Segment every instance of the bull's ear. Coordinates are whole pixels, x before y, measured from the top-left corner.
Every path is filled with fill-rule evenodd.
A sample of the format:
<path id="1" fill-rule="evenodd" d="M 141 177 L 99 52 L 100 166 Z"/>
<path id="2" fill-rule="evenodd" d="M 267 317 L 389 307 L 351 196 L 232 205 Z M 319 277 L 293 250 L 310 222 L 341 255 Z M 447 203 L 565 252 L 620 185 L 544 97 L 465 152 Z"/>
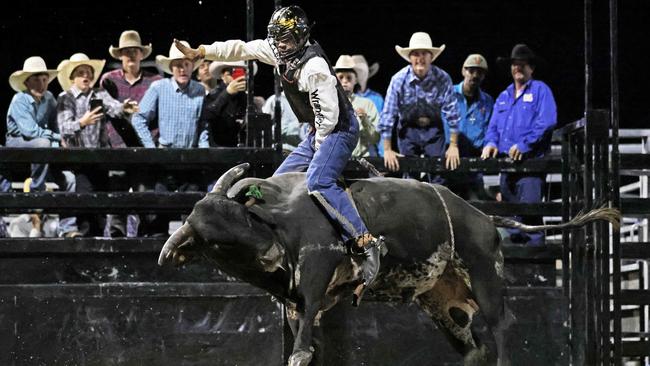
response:
<path id="1" fill-rule="evenodd" d="M 276 225 L 276 222 L 272 214 L 265 209 L 256 204 L 255 204 L 248 208 L 248 209 L 250 213 L 256 216 L 261 220 L 266 223 L 272 225 Z"/>

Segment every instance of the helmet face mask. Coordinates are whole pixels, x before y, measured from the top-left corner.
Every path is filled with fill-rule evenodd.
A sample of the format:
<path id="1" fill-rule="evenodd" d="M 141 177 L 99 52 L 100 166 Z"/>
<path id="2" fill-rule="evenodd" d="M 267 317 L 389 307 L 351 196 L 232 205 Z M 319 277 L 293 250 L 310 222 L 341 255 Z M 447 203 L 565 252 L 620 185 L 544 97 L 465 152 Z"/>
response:
<path id="1" fill-rule="evenodd" d="M 311 27 L 308 23 L 306 15 L 302 9 L 296 6 L 290 6 L 276 10 L 271 17 L 267 28 L 268 32 L 268 40 L 278 60 L 283 63 L 288 63 L 300 55 L 309 37 Z"/>

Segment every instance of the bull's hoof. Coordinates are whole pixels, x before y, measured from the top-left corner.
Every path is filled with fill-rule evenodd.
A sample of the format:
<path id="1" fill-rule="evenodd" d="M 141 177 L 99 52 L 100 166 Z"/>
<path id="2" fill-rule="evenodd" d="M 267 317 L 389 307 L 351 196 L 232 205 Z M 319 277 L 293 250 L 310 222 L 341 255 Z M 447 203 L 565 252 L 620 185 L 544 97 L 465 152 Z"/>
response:
<path id="1" fill-rule="evenodd" d="M 288 361 L 288 366 L 308 366 L 312 359 L 312 352 L 305 351 L 303 350 L 299 350 L 301 351 L 294 352 L 290 357 Z"/>

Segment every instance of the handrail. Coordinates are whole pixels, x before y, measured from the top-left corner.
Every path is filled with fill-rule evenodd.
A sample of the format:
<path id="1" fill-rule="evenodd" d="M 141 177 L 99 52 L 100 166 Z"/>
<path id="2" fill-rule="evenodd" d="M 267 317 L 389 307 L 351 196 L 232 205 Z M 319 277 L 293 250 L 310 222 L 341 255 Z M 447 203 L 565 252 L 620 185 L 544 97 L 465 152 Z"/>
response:
<path id="1" fill-rule="evenodd" d="M 247 162 L 253 165 L 279 164 L 282 158 L 272 148 L 220 148 L 198 149 L 155 149 L 137 148 L 115 149 L 95 149 L 21 148 L 0 148 L 0 164 L 7 167 L 32 163 L 45 163 L 56 164 L 62 167 L 74 167 L 79 165 L 94 164 L 106 169 L 123 169 L 135 166 L 153 166 L 167 170 L 194 169 L 215 169 Z M 553 173 L 561 173 L 561 162 L 558 156 L 551 155 L 540 159 L 530 159 L 517 162 L 506 158 L 482 160 L 478 158 L 462 158 L 457 172 L 481 172 L 496 173 L 500 172 Z M 444 172 L 450 172 L 445 167 L 444 158 L 427 158 L 405 157 L 399 159 L 401 171 Z M 350 171 L 368 171 L 352 159 L 346 169 Z M 381 171 L 384 170 L 383 158 L 366 158 Z"/>

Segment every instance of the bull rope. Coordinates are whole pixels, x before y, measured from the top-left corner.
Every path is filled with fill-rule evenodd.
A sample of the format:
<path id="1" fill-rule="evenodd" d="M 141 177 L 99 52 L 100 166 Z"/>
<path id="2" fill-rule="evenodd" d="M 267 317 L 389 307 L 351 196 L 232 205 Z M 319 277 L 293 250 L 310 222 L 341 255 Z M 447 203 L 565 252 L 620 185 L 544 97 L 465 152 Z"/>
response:
<path id="1" fill-rule="evenodd" d="M 453 257 L 455 250 L 455 238 L 453 229 L 453 225 L 451 219 L 448 208 L 445 201 L 442 196 L 435 184 L 431 184 L 435 192 L 439 198 L 443 206 L 447 220 L 450 234 L 451 248 L 451 256 Z"/>

